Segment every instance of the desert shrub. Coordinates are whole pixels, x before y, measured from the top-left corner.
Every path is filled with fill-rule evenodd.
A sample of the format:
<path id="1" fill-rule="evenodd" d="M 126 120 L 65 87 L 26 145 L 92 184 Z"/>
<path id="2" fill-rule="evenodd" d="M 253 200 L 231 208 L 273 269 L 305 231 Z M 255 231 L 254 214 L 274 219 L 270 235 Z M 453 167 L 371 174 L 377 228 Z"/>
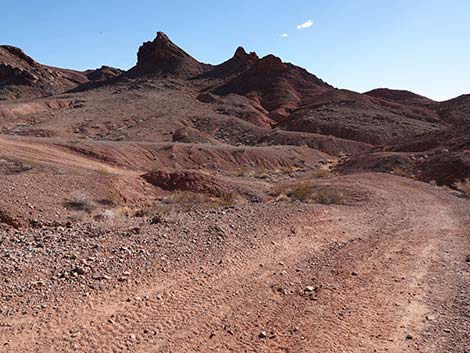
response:
<path id="1" fill-rule="evenodd" d="M 335 187 L 331 186 L 330 186 L 323 188 L 316 192 L 314 198 L 315 201 L 321 204 L 327 205 L 336 204 L 336 205 L 344 203 L 344 201 L 345 197 L 343 193 Z"/>
<path id="2" fill-rule="evenodd" d="M 291 200 L 296 200 L 305 201 L 311 196 L 314 189 L 313 185 L 309 183 L 305 182 L 298 182 L 296 183 L 280 184 L 276 186 L 273 190 L 272 194 L 280 200 L 285 200 L 284 195 L 288 197 Z"/>
<path id="3" fill-rule="evenodd" d="M 93 218 L 97 221 L 109 221 L 114 219 L 117 215 L 115 211 L 111 210 L 102 210 L 96 213 Z"/>
<path id="4" fill-rule="evenodd" d="M 111 175 L 110 171 L 106 168 L 104 167 L 100 167 L 97 172 L 99 172 L 97 173 L 103 176 L 107 176 Z"/>
<path id="5" fill-rule="evenodd" d="M 74 223 L 79 223 L 83 222 L 86 218 L 87 217 L 87 213 L 84 211 L 79 211 L 77 212 L 76 212 L 67 217 L 68 221 Z"/>
<path id="6" fill-rule="evenodd" d="M 236 171 L 235 176 L 240 177 L 245 177 L 250 176 L 253 172 L 245 168 L 243 168 Z"/>
<path id="7" fill-rule="evenodd" d="M 313 185 L 306 183 L 301 183 L 294 185 L 291 190 L 288 191 L 287 196 L 288 196 L 292 199 L 302 201 L 307 201 L 311 196 L 314 190 L 314 189 Z"/>
<path id="8" fill-rule="evenodd" d="M 453 186 L 464 194 L 465 196 L 470 198 L 470 178 L 466 178 L 468 179 L 458 181 L 453 184 Z"/>
<path id="9" fill-rule="evenodd" d="M 71 194 L 71 195 L 66 201 L 65 199 L 64 205 L 66 208 L 77 211 L 83 211 L 89 213 L 90 213 L 97 208 L 96 203 L 87 195 L 83 193 L 79 192 L 75 192 Z"/>
<path id="10" fill-rule="evenodd" d="M 331 171 L 328 169 L 324 168 L 320 168 L 312 172 L 312 177 L 315 178 L 327 178 L 331 176 Z"/>
<path id="11" fill-rule="evenodd" d="M 222 191 L 219 196 L 218 198 L 219 200 L 219 204 L 222 206 L 230 206 L 234 204 L 236 200 L 236 196 L 233 192 L 223 191 Z"/>
<path id="12" fill-rule="evenodd" d="M 304 182 L 295 182 L 297 183 L 282 184 L 275 187 L 271 194 L 276 197 L 276 201 L 290 201 L 315 202 L 327 205 L 334 204 L 343 204 L 345 200 L 345 196 L 343 192 L 334 186 L 319 186 L 312 183 Z"/>
<path id="13" fill-rule="evenodd" d="M 408 175 L 406 171 L 405 171 L 400 167 L 394 167 L 392 171 L 391 170 L 391 174 L 392 174 L 403 177 L 407 177 Z"/>
<path id="14" fill-rule="evenodd" d="M 269 179 L 270 177 L 269 173 L 265 171 L 258 171 L 254 176 L 255 178 L 260 179 Z"/>
<path id="15" fill-rule="evenodd" d="M 133 216 L 136 217 L 159 217 L 163 219 L 167 217 L 171 214 L 172 210 L 172 209 L 171 205 L 167 204 L 153 204 L 155 205 L 150 205 L 139 208 L 135 210 Z"/>

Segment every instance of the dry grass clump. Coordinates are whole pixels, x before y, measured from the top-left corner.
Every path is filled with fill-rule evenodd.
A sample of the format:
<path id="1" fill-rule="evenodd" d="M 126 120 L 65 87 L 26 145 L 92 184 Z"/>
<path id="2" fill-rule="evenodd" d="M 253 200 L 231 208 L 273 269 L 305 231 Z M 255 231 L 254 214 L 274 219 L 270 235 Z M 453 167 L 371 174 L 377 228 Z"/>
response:
<path id="1" fill-rule="evenodd" d="M 312 177 L 315 178 L 327 178 L 331 176 L 332 174 L 330 170 L 325 168 L 321 168 L 312 172 Z"/>
<path id="2" fill-rule="evenodd" d="M 235 174 L 235 176 L 240 177 L 246 177 L 254 175 L 255 172 L 250 170 L 246 168 L 242 168 L 238 170 L 237 170 Z"/>
<path id="3" fill-rule="evenodd" d="M 313 192 L 314 192 L 314 188 L 313 185 L 305 183 L 301 183 L 294 185 L 290 191 L 288 192 L 287 196 L 294 200 L 305 201 L 306 201 L 311 197 Z"/>
<path id="4" fill-rule="evenodd" d="M 221 206 L 230 206 L 236 203 L 236 195 L 232 192 L 222 191 L 218 198 L 219 204 Z"/>
<path id="5" fill-rule="evenodd" d="M 314 190 L 313 184 L 306 182 L 298 182 L 296 183 L 289 183 L 279 184 L 275 186 L 272 192 L 272 195 L 277 197 L 278 200 L 286 200 L 286 198 L 291 201 L 297 200 L 302 201 L 307 201 L 311 196 Z"/>
<path id="6" fill-rule="evenodd" d="M 133 217 L 141 217 L 141 218 L 145 217 L 150 219 L 150 224 L 155 224 L 162 223 L 168 220 L 173 211 L 173 206 L 168 204 L 154 204 L 152 205 L 145 206 L 134 211 Z"/>
<path id="7" fill-rule="evenodd" d="M 333 204 L 337 205 L 345 203 L 344 202 L 345 198 L 344 194 L 340 190 L 335 187 L 331 186 L 329 186 L 319 190 L 315 195 L 314 199 L 315 197 L 316 202 L 321 203 L 319 204 L 329 205 Z"/>
<path id="8" fill-rule="evenodd" d="M 336 204 L 343 204 L 345 201 L 345 197 L 344 193 L 334 186 L 329 185 L 325 186 L 314 185 L 313 183 L 305 182 L 295 182 L 297 183 L 282 184 L 275 187 L 272 194 L 279 201 L 290 201 L 313 202 L 327 205 Z"/>
<path id="9" fill-rule="evenodd" d="M 468 178 L 464 180 L 460 180 L 454 183 L 453 186 L 464 194 L 465 196 L 470 198 L 470 178 Z"/>
<path id="10" fill-rule="evenodd" d="M 394 167 L 392 171 L 390 173 L 395 175 L 403 177 L 407 177 L 408 175 L 408 173 L 400 167 Z"/>
<path id="11" fill-rule="evenodd" d="M 270 178 L 270 174 L 269 171 L 268 171 L 260 170 L 262 171 L 257 171 L 253 176 L 254 178 L 261 179 L 268 179 Z"/>
<path id="12" fill-rule="evenodd" d="M 139 218 L 148 217 L 160 216 L 160 217 L 164 218 L 171 214 L 172 210 L 171 206 L 167 204 L 154 204 L 152 205 L 148 205 L 134 210 L 132 215 Z"/>
<path id="13" fill-rule="evenodd" d="M 71 195 L 64 203 L 64 207 L 65 207 L 72 210 L 79 211 L 83 211 L 89 213 L 96 209 L 97 206 L 95 202 L 87 195 L 81 192 L 75 192 L 71 194 Z"/>
<path id="14" fill-rule="evenodd" d="M 98 174 L 99 174 L 103 176 L 107 176 L 111 175 L 111 173 L 108 168 L 102 167 L 101 167 L 97 170 Z"/>

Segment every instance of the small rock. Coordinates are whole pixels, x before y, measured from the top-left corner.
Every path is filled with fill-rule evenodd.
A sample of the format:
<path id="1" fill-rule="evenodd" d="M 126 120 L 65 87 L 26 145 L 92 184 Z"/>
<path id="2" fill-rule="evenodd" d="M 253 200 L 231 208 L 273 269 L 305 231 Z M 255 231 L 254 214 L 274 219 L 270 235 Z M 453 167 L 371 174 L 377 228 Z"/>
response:
<path id="1" fill-rule="evenodd" d="M 267 337 L 267 333 L 265 331 L 261 331 L 258 336 L 258 337 L 263 339 Z"/>
<path id="2" fill-rule="evenodd" d="M 78 266 L 74 266 L 71 271 L 72 273 L 76 273 L 78 275 L 83 275 L 87 273 L 87 270 L 85 268 Z"/>
<path id="3" fill-rule="evenodd" d="M 308 286 L 303 290 L 306 292 L 314 292 L 316 288 L 313 286 Z"/>
<path id="4" fill-rule="evenodd" d="M 412 340 L 413 338 L 414 337 L 410 334 L 407 334 L 406 337 L 407 340 Z"/>
<path id="5" fill-rule="evenodd" d="M 95 280 L 101 281 L 102 280 L 109 280 L 109 276 L 102 274 L 98 273 L 94 273 L 92 276 L 92 279 Z"/>

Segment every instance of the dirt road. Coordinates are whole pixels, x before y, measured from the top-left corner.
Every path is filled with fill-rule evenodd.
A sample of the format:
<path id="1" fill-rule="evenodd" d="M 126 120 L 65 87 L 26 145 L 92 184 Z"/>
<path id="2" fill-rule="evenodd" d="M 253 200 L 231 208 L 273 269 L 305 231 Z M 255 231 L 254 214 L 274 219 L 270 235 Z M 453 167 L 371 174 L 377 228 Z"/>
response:
<path id="1" fill-rule="evenodd" d="M 135 281 L 119 283 L 108 291 L 94 291 L 78 300 L 73 293 L 64 292 L 59 302 L 33 314 L 6 314 L 9 303 L 3 302 L 0 318 L 0 341 L 5 352 L 316 352 L 467 352 L 470 348 L 469 290 L 470 286 L 470 267 L 466 259 L 470 252 L 469 203 L 439 188 L 401 178 L 376 174 L 349 176 L 344 183 L 364 191 L 368 200 L 352 206 L 280 206 L 276 204 L 256 205 L 222 214 L 216 223 L 203 215 L 186 215 L 167 235 L 175 239 L 168 247 L 170 255 L 157 257 L 148 265 L 135 269 Z M 158 229 L 144 228 L 139 238 L 159 238 Z M 199 227 L 214 227 L 213 233 L 220 232 L 220 238 L 200 231 Z M 192 247 L 182 249 L 177 245 L 184 242 Z"/>

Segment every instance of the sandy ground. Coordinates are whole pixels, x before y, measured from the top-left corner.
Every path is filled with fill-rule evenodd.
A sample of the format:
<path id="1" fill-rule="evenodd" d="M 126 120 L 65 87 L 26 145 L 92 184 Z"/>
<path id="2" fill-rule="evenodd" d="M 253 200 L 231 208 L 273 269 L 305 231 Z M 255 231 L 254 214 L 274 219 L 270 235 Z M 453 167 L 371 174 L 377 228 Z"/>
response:
<path id="1" fill-rule="evenodd" d="M 4 352 L 341 352 L 466 352 L 469 348 L 468 290 L 470 279 L 468 201 L 456 198 L 443 189 L 397 177 L 380 174 L 363 174 L 349 177 L 342 182 L 365 192 L 368 200 L 348 206 L 328 206 L 297 204 L 263 203 L 220 210 L 189 212 L 166 224 L 140 226 L 136 235 L 120 234 L 123 224 L 108 226 L 105 232 L 98 228 L 76 229 L 49 229 L 44 246 L 32 256 L 28 236 L 21 232 L 10 232 L 2 235 L 3 252 L 10 248 L 10 257 L 3 256 L 3 266 L 16 266 L 19 273 L 4 278 L 0 317 L 0 341 Z M 86 271 L 70 279 L 59 278 L 54 273 L 71 251 L 75 256 L 74 261 L 99 261 L 95 266 L 108 274 L 105 279 Z M 128 249 L 124 257 L 111 250 L 117 247 Z M 25 285 L 38 278 L 43 278 L 39 285 Z M 88 239 L 75 239 L 81 234 L 88 234 Z M 55 252 L 46 252 L 50 242 Z M 30 236 L 38 241 L 39 233 Z M 22 250 L 25 256 L 15 258 Z"/>

